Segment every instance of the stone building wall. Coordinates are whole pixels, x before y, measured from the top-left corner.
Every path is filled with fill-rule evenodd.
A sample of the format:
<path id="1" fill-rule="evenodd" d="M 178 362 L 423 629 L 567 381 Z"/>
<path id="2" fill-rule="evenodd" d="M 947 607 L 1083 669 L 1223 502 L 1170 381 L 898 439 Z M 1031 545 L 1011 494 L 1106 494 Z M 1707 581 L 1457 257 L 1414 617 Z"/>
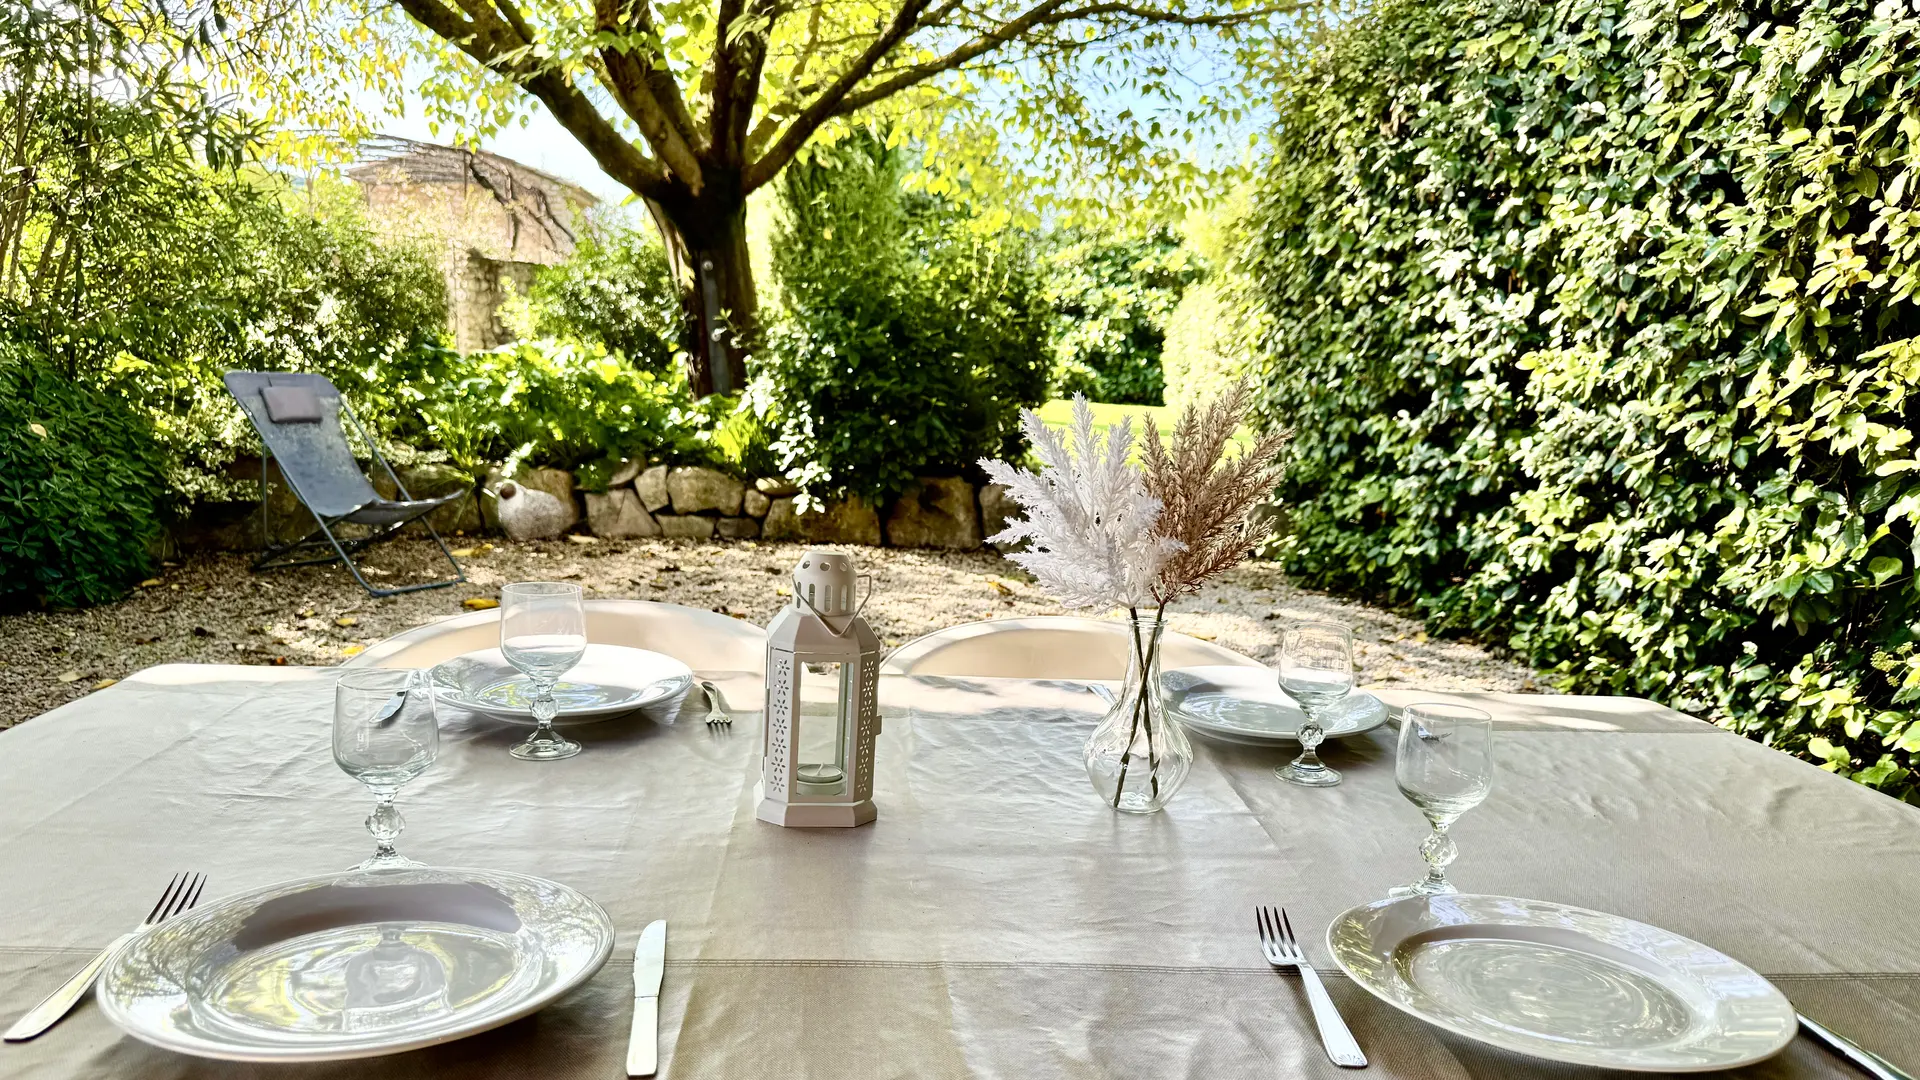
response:
<path id="1" fill-rule="evenodd" d="M 540 263 L 491 259 L 475 250 L 452 249 L 448 252 L 445 270 L 448 288 L 449 327 L 459 351 L 468 352 L 491 349 L 515 339 L 515 333 L 498 318 L 501 305 L 511 294 L 526 295 Z"/>
<path id="2" fill-rule="evenodd" d="M 400 139 L 374 140 L 375 157 L 347 171 L 359 186 L 374 225 L 388 235 L 425 238 L 441 246 L 449 303 L 449 329 L 461 351 L 491 349 L 514 339 L 497 317 L 499 305 L 506 297 L 508 282 L 524 294 L 538 266 L 560 263 L 573 254 L 587 212 L 598 200 L 581 188 L 499 155 Z"/>

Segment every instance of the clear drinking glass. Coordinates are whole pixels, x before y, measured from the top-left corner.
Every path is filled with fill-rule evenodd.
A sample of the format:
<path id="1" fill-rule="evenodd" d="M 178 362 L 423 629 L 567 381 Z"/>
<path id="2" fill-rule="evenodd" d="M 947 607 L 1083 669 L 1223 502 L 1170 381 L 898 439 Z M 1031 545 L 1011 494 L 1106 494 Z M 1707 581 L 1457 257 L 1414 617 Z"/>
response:
<path id="1" fill-rule="evenodd" d="M 526 582 L 504 585 L 501 595 L 500 648 L 505 660 L 531 680 L 536 695 L 530 707 L 537 726 L 527 739 L 509 752 L 521 760 L 558 760 L 579 754 L 582 746 L 557 732 L 551 724 L 559 709 L 552 692 L 559 679 L 582 659 L 587 643 L 581 587 L 573 584 L 545 582 Z"/>
<path id="2" fill-rule="evenodd" d="M 404 669 L 361 669 L 343 673 L 337 681 L 332 739 L 335 760 L 344 771 L 364 784 L 376 795 L 376 805 L 365 824 L 377 843 L 375 853 L 356 868 L 361 870 L 422 865 L 398 854 L 394 844 L 405 823 L 393 803 L 399 787 L 427 770 L 437 757 L 439 738 L 434 691 L 426 672 Z"/>
<path id="3" fill-rule="evenodd" d="M 1396 755 L 1396 778 L 1399 790 L 1426 815 L 1432 830 L 1420 848 L 1429 868 L 1426 878 L 1414 884 L 1393 889 L 1390 896 L 1445 894 L 1459 891 L 1446 878 L 1445 869 L 1457 856 L 1457 848 L 1447 831 L 1452 823 L 1487 797 L 1492 783 L 1491 718 L 1487 713 L 1469 707 L 1435 703 L 1410 705 L 1403 713 Z"/>
<path id="4" fill-rule="evenodd" d="M 1300 705 L 1306 719 L 1299 732 L 1302 752 L 1294 761 L 1275 770 L 1279 778 L 1305 786 L 1334 786 L 1342 781 L 1341 774 L 1321 763 L 1316 753 L 1325 733 L 1321 719 L 1325 709 L 1350 694 L 1355 680 L 1352 661 L 1353 643 L 1349 628 L 1336 624 L 1311 621 L 1289 630 L 1283 636 L 1279 658 L 1279 686 Z"/>

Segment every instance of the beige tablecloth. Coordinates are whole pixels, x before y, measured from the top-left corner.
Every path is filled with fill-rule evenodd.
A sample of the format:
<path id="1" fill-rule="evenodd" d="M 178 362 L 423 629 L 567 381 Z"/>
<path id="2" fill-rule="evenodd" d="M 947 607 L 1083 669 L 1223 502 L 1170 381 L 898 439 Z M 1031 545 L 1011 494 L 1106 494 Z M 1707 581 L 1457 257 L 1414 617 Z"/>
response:
<path id="1" fill-rule="evenodd" d="M 1271 777 L 1281 753 L 1201 743 L 1192 779 L 1165 815 L 1117 817 L 1093 798 L 1078 757 L 1101 701 L 1069 683 L 904 678 L 887 684 L 874 825 L 851 831 L 785 831 L 753 819 L 759 725 L 748 715 L 727 736 L 689 721 L 622 720 L 579 730 L 588 751 L 565 763 L 519 763 L 506 755 L 519 730 L 451 713 L 439 765 L 403 792 L 404 852 L 429 862 L 527 871 L 571 883 L 603 903 L 621 932 L 615 958 L 589 985 L 534 1017 L 459 1043 L 374 1062 L 268 1067 L 203 1062 L 147 1047 L 113 1030 L 90 1003 L 36 1042 L 0 1047 L 0 1076 L 15 1078 L 325 1077 L 610 1078 L 621 1076 L 636 935 L 654 917 L 671 921 L 662 1015 L 662 1075 L 673 1080 L 910 1077 L 1346 1077 L 1323 1057 L 1298 980 L 1276 976 L 1260 959 L 1250 911 L 1259 902 L 1287 905 L 1378 1076 L 1427 1079 L 1606 1076 L 1507 1055 L 1439 1032 L 1376 1002 L 1330 968 L 1320 932 L 1335 914 L 1418 875 L 1422 820 L 1392 785 L 1390 732 L 1381 730 L 1330 752 L 1349 780 L 1336 790 L 1298 790 Z M 1576 903 L 1655 923 L 1717 946 L 1771 976 L 1802 1010 L 1909 1068 L 1920 1070 L 1920 811 L 1648 702 L 1483 695 L 1500 720 L 1494 796 L 1460 823 L 1454 879 L 1465 888 Z M 211 896 L 349 865 L 365 856 L 367 796 L 329 758 L 331 671 L 175 665 L 155 668 L 0 735 L 0 1019 L 23 1012 L 141 914 L 172 871 L 207 871 Z M 1778 1059 L 1738 1075 L 1798 1078 L 1858 1075 L 1804 1037 Z M 732 699 L 755 703 L 757 687 L 735 678 Z"/>

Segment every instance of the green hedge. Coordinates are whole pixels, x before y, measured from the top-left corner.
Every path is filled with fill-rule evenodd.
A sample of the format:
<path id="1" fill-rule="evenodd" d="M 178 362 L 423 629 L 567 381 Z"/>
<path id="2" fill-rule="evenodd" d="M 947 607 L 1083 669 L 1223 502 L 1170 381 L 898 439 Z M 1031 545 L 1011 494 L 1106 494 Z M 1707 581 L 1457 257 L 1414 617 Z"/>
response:
<path id="1" fill-rule="evenodd" d="M 161 533 L 168 492 L 163 456 L 148 422 L 120 394 L 100 391 L 71 379 L 37 350 L 21 342 L 0 340 L 0 606 L 13 607 L 25 604 L 74 607 L 117 599 L 152 568 L 150 545 Z"/>
<path id="2" fill-rule="evenodd" d="M 1016 232 L 989 236 L 961 205 L 904 189 L 907 151 L 886 145 L 883 135 L 863 130 L 836 145 L 816 148 L 783 174 L 773 263 L 785 308 L 769 323 L 750 395 L 776 435 L 769 450 L 780 469 L 812 499 L 851 493 L 884 504 L 921 475 L 969 470 L 979 458 L 1019 453 L 1018 410 L 1044 401 L 1048 376 L 1047 315 L 1025 238 Z"/>
<path id="3" fill-rule="evenodd" d="M 1419 606 L 1437 626 L 1503 639 L 1570 689 L 1650 696 L 1713 718 L 1893 794 L 1920 802 L 1916 550 L 1920 455 L 1913 443 L 1920 335 L 1913 294 L 1920 281 L 1920 18 L 1863 0 L 1803 3 L 1531 3 L 1389 0 L 1322 37 L 1287 73 L 1274 152 L 1249 217 L 1237 271 L 1267 334 L 1258 351 L 1267 420 L 1295 426 L 1297 459 L 1284 492 L 1295 530 L 1280 552 L 1290 571 L 1310 582 Z"/>

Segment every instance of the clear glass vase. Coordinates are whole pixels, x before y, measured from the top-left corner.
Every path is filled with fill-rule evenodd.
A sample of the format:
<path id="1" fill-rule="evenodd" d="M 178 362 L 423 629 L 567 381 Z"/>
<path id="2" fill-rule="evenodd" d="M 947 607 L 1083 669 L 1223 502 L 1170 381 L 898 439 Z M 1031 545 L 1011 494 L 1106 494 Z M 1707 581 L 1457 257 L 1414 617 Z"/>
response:
<path id="1" fill-rule="evenodd" d="M 1185 781 L 1194 758 L 1191 743 L 1181 726 L 1166 715 L 1160 678 L 1160 646 L 1165 620 L 1160 612 L 1131 612 L 1129 619 L 1129 662 L 1125 680 L 1113 706 L 1088 739 L 1084 752 L 1088 776 L 1105 803 L 1121 812 L 1146 814 L 1161 811 Z"/>

